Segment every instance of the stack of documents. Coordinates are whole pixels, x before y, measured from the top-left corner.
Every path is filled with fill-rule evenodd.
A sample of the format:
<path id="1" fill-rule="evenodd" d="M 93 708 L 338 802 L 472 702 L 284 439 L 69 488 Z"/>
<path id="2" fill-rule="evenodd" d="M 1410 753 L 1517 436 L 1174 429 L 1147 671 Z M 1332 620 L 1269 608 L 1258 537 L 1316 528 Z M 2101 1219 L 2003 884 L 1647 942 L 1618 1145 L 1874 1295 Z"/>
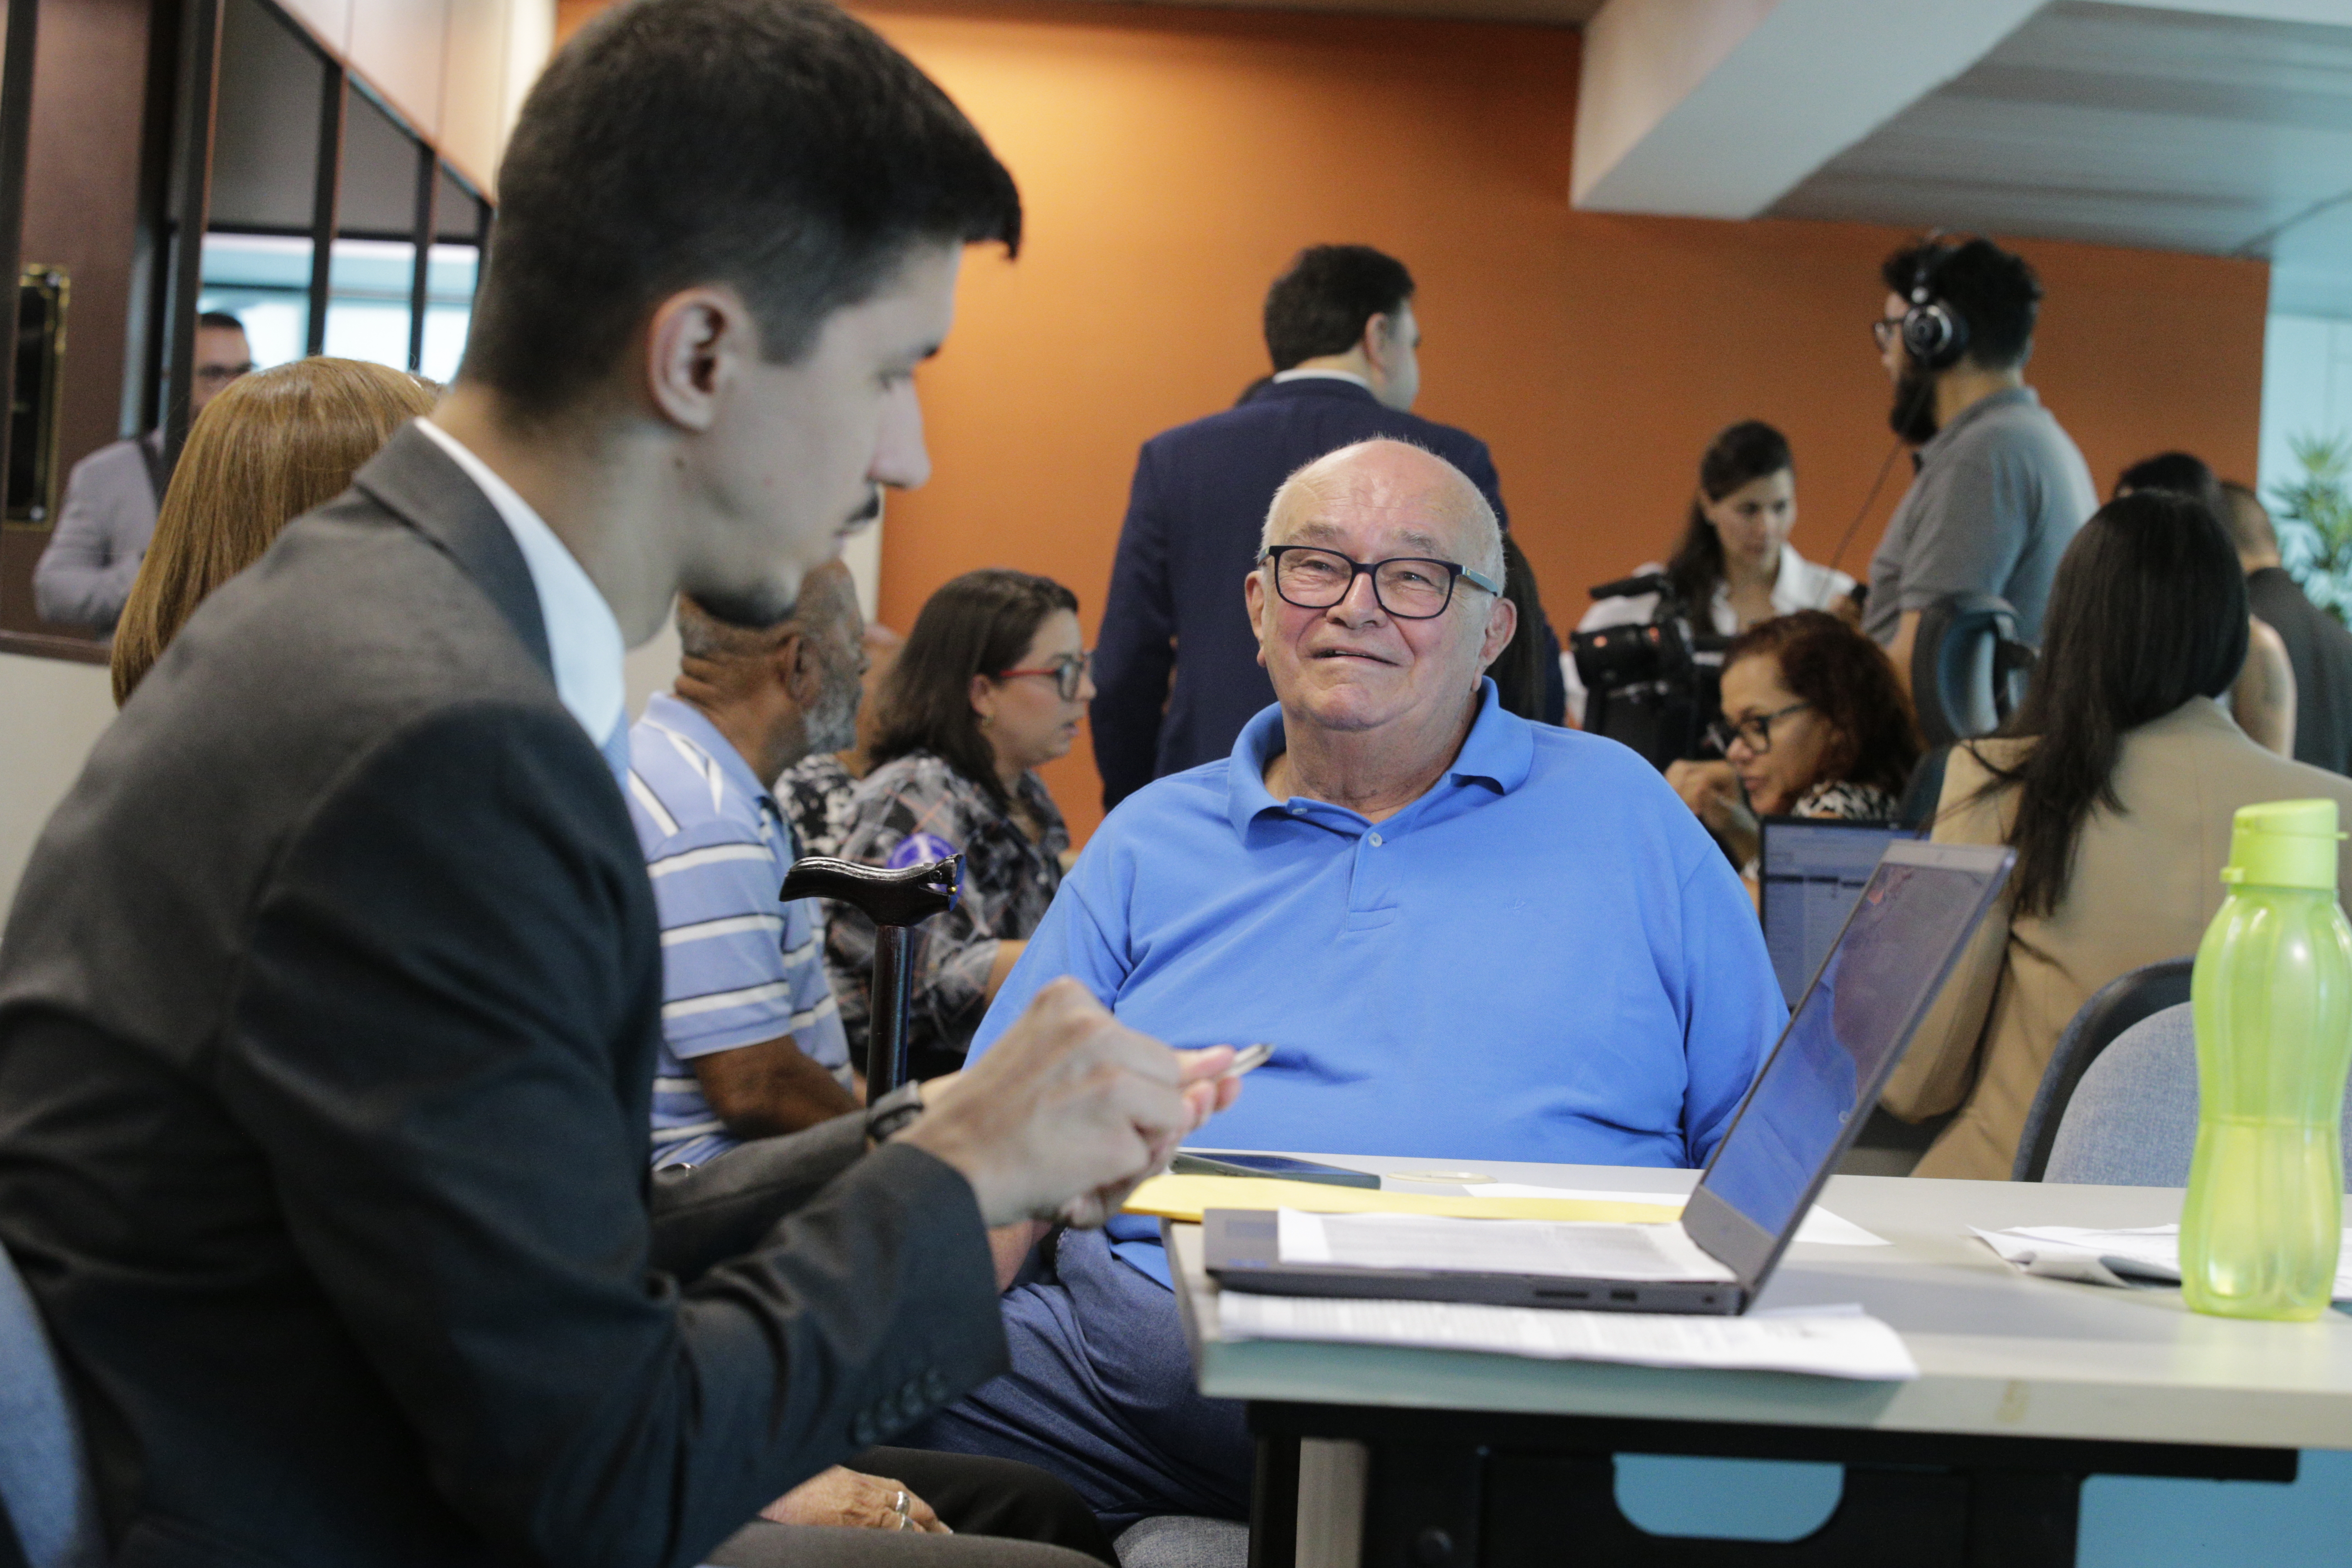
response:
<path id="1" fill-rule="evenodd" d="M 1855 1308 L 1818 1308 L 1787 1315 L 1713 1316 L 1591 1311 L 1470 1303 L 1265 1295 L 1226 1288 L 1218 1296 L 1219 1333 L 1226 1341 L 1290 1340 L 1475 1351 L 1545 1359 L 1603 1362 L 1661 1367 L 1775 1371 L 1874 1381 L 1914 1380 L 1919 1371 L 1895 1331 Z M 1463 1218 L 1399 1214 L 1325 1215 L 1284 1208 L 1276 1213 L 1278 1257 L 1283 1263 L 1664 1282 L 1731 1280 L 1733 1272 L 1691 1242 L 1678 1226 Z"/>
<path id="2" fill-rule="evenodd" d="M 2117 1287 L 2137 1283 L 2178 1285 L 2181 1279 L 2179 1258 L 2179 1226 L 2109 1230 L 2059 1226 L 2018 1227 L 2005 1230 L 1969 1229 L 2007 1261 L 2032 1275 Z M 2352 1229 L 2345 1231 L 2333 1297 L 2336 1302 L 2352 1301 Z"/>
<path id="3" fill-rule="evenodd" d="M 1591 1312 L 1447 1302 L 1360 1300 L 1255 1295 L 1227 1290 L 1219 1296 L 1219 1329 L 1224 1341 L 1288 1340 L 1472 1351 L 1541 1359 L 1603 1362 L 1657 1367 L 1785 1372 L 1867 1381 L 1916 1380 L 1920 1371 L 1895 1330 L 1858 1310 L 1811 1309 L 1801 1315 L 1754 1314 L 1727 1317 Z"/>

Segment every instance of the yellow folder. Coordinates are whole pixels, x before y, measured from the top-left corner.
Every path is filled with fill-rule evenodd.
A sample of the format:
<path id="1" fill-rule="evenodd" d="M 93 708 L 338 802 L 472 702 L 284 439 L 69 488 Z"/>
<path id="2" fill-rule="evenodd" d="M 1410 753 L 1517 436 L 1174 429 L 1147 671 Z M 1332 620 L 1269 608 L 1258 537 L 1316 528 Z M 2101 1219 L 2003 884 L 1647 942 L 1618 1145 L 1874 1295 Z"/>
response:
<path id="1" fill-rule="evenodd" d="M 1274 1209 L 1284 1207 L 1326 1214 L 1400 1213 L 1479 1218 L 1664 1223 L 1679 1217 L 1679 1206 L 1579 1199 L 1490 1198 L 1392 1192 L 1284 1179 L 1164 1173 L 1142 1183 L 1126 1203 L 1124 1212 L 1199 1223 L 1205 1208 Z"/>

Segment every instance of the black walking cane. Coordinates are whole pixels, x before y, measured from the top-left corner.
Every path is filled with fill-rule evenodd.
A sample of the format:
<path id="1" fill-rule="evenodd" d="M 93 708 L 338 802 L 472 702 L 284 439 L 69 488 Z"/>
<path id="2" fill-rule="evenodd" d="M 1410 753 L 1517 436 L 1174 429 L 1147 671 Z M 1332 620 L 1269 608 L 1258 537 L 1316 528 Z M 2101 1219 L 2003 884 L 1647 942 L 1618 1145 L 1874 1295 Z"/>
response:
<path id="1" fill-rule="evenodd" d="M 875 923 L 877 939 L 872 974 L 866 1078 L 867 1104 L 872 1105 L 903 1084 L 907 1077 L 906 1032 L 911 989 L 911 928 L 923 920 L 953 908 L 960 891 L 961 854 L 928 865 L 893 870 L 828 858 L 801 858 L 790 869 L 779 896 L 785 901 L 818 897 L 853 905 Z"/>

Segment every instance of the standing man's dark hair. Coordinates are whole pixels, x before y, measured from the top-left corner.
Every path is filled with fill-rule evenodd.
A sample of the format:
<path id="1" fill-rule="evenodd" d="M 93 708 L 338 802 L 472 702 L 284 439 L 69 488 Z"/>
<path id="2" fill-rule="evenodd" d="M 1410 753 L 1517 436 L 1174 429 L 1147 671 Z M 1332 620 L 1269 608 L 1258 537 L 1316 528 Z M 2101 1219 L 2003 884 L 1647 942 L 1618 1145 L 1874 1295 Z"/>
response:
<path id="1" fill-rule="evenodd" d="M 998 242 L 1017 252 L 1023 215 L 1013 178 L 944 91 L 866 26 L 829 5 L 740 0 L 674 0 L 619 6 L 593 19 L 538 79 L 500 166 L 498 225 L 462 371 L 533 415 L 554 413 L 611 369 L 630 335 L 656 300 L 689 283 L 724 281 L 740 290 L 757 319 L 765 354 L 779 363 L 798 359 L 826 316 L 871 295 L 919 241 Z"/>
<path id="2" fill-rule="evenodd" d="M 1413 296 L 1415 284 L 1404 264 L 1370 247 L 1360 245 L 1322 245 L 1305 248 L 1269 289 L 1263 313 L 1265 342 L 1276 373 L 1290 370 L 1307 359 L 1344 353 L 1359 341 L 1369 321 L 1376 315 L 1394 316 Z"/>
<path id="3" fill-rule="evenodd" d="M 1957 242 L 1933 237 L 1894 252 L 1882 263 L 1881 277 L 1889 290 L 1916 303 L 1916 293 L 1924 288 L 1929 306 L 1939 302 L 1965 323 L 1964 356 L 1981 369 L 2000 371 L 2021 367 L 2030 357 L 2043 289 L 2031 263 L 1979 237 Z"/>
<path id="4" fill-rule="evenodd" d="M 754 903 L 668 923 L 669 936 L 780 942 L 772 802 L 742 840 L 686 842 L 651 876 L 618 779 L 629 766 L 624 651 L 656 631 L 680 592 L 736 626 L 780 621 L 885 487 L 929 478 L 913 371 L 945 341 L 967 240 L 1018 238 L 1013 183 L 945 95 L 866 26 L 814 0 L 634 0 L 576 35 L 525 103 L 499 185 L 506 203 L 467 357 L 432 415 L 402 426 L 341 496 L 287 525 L 267 560 L 210 595 L 105 733 L 27 863 L 0 951 L 0 1232 L 95 1417 L 82 1426 L 111 1549 L 150 1562 L 865 1565 L 899 1553 L 882 1538 L 756 1520 L 807 1477 L 923 1419 L 1007 1365 L 989 1229 L 1034 1217 L 1097 1226 L 1207 1113 L 1230 1050 L 1180 1054 L 1125 1029 L 1074 982 L 1050 988 L 954 1089 L 740 1146 L 690 1170 L 648 1171 L 665 1016 L 772 1038 L 772 993 L 698 986 L 668 1013 L 658 884 L 677 913 L 691 872 L 753 878 Z M 963 1534 L 911 1554 L 983 1568 L 1071 1562 L 1046 1548 Z"/>

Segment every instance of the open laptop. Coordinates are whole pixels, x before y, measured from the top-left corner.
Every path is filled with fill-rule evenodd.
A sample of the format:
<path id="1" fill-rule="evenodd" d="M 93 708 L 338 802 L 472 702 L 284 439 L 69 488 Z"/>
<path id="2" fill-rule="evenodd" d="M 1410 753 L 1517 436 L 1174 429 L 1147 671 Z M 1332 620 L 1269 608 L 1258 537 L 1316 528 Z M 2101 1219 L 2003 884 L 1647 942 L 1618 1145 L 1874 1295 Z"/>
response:
<path id="1" fill-rule="evenodd" d="M 1792 1010 L 1843 928 L 1848 914 L 1888 844 L 1917 838 L 1920 832 L 1891 823 L 1769 816 L 1759 822 L 1759 909 L 1767 948 L 1786 1000 Z"/>
<path id="2" fill-rule="evenodd" d="M 1572 1309 L 1737 1315 L 1754 1301 L 1828 1177 L 1836 1169 L 1951 970 L 2009 877 L 2015 855 L 2005 847 L 1902 841 L 1888 844 L 1675 1226 L 1477 1220 L 1475 1225 L 1536 1226 L 1488 1235 L 1525 1237 L 1528 1260 L 1509 1270 L 1481 1264 L 1437 1268 L 1372 1266 L 1368 1253 L 1316 1263 L 1286 1260 L 1276 1214 L 1212 1208 L 1203 1214 L 1205 1265 L 1225 1289 L 1272 1294 L 1472 1301 Z M 1413 1222 L 1382 1220 L 1388 1236 L 1411 1240 Z M 1429 1244 L 1446 1245 L 1432 1226 Z"/>

